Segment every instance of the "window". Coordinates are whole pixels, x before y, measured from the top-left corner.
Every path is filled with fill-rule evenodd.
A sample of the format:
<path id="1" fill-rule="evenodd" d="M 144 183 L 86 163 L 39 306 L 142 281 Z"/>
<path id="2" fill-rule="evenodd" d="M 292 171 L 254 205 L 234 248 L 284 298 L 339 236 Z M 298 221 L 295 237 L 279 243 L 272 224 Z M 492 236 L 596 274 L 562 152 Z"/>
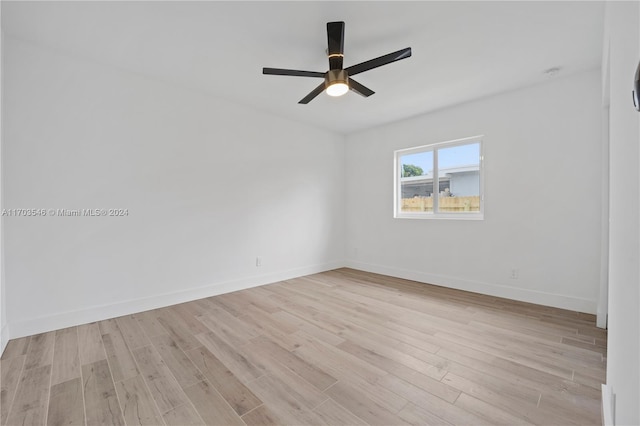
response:
<path id="1" fill-rule="evenodd" d="M 483 219 L 482 144 L 482 137 L 476 137 L 400 150 L 394 152 L 395 160 L 394 180 L 395 184 L 394 218 L 436 218 Z"/>

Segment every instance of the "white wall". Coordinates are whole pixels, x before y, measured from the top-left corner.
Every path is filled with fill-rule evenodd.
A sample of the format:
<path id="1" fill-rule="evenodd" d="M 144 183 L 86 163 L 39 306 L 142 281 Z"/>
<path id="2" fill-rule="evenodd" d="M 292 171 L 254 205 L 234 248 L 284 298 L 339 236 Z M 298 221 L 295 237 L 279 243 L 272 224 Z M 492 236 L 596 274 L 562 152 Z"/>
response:
<path id="1" fill-rule="evenodd" d="M 4 219 L 0 215 L 0 353 L 1 355 L 9 339 L 8 336 L 9 334 L 7 326 L 5 289 L 4 270 L 3 232 Z M 4 48 L 4 36 L 2 28 L 0 28 L 0 212 L 3 207 L 3 196 L 4 192 L 2 188 L 4 182 L 3 175 L 2 163 L 3 139 L 4 141 L 3 132 L 2 109 L 4 86 L 2 69 L 4 62 L 3 56 Z M 1 13 L 2 7 L 0 7 L 0 23 L 1 21 Z"/>
<path id="2" fill-rule="evenodd" d="M 609 279 L 607 386 L 615 395 L 614 420 L 617 425 L 640 425 L 640 344 L 639 288 L 640 284 L 640 229 L 639 225 L 640 217 L 639 199 L 640 191 L 640 114 L 634 110 L 631 97 L 632 84 L 636 68 L 640 59 L 640 2 L 606 2 L 607 27 L 609 38 L 610 134 L 610 231 L 609 246 L 610 250 Z"/>
<path id="3" fill-rule="evenodd" d="M 59 209 L 127 208 L 128 217 L 9 217 L 5 223 L 7 299 L 12 338 L 39 332 L 302 275 L 340 266 L 344 255 L 344 137 L 129 73 L 71 57 L 10 38 L 5 38 L 5 208 Z M 256 268 L 256 256 L 263 257 L 263 266 Z"/>
<path id="4" fill-rule="evenodd" d="M 601 225 L 600 70 L 555 79 L 543 84 L 489 98 L 352 135 L 347 138 L 347 248 L 348 264 L 356 268 L 483 293 L 586 312 L 595 313 L 598 293 Z M 486 208 L 484 221 L 393 219 L 393 150 L 473 136 L 484 134 Z M 518 279 L 510 279 L 511 269 L 518 269 Z"/>

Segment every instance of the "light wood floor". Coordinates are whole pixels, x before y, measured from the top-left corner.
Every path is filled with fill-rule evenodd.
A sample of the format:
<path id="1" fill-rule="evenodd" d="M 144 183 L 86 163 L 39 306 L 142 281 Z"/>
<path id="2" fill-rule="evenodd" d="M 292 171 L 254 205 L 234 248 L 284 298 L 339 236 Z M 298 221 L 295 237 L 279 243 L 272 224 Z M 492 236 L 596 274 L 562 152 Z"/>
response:
<path id="1" fill-rule="evenodd" d="M 124 424 L 177 425 L 340 424 L 359 425 L 442 424 L 537 424 L 541 425 L 600 424 L 600 384 L 605 380 L 606 332 L 595 327 L 593 316 L 441 288 L 347 269 L 342 269 L 160 309 L 10 341 L 1 359 L 1 425 L 77 425 Z"/>

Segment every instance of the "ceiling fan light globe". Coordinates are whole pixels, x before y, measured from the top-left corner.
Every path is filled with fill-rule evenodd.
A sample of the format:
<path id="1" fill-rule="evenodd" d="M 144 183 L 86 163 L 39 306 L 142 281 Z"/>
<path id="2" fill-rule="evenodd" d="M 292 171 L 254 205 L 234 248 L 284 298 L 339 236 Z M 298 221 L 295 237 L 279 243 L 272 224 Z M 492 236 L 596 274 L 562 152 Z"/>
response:
<path id="1" fill-rule="evenodd" d="M 327 87 L 326 90 L 327 95 L 334 97 L 338 97 L 343 95 L 347 93 L 349 90 L 349 85 L 343 82 L 334 82 Z"/>

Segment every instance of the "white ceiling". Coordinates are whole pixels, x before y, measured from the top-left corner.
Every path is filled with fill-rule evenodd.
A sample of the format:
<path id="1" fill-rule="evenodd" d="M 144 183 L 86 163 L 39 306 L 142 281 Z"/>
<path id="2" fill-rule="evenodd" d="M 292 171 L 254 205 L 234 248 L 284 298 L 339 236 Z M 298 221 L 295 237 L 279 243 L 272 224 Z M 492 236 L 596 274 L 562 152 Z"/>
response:
<path id="1" fill-rule="evenodd" d="M 4 35 L 23 39 L 187 87 L 205 91 L 220 98 L 341 133 L 347 133 L 406 118 L 545 80 L 544 69 L 561 66 L 560 76 L 598 67 L 601 61 L 604 5 L 600 2 L 365 2 L 54 2 L 1 2 Z M 298 101 L 320 83 L 321 79 L 261 75 L 262 66 L 325 72 L 328 67 L 326 56 L 326 21 L 345 20 L 345 67 L 406 47 L 412 47 L 413 57 L 357 75 L 356 80 L 377 92 L 374 96 L 363 98 L 352 92 L 340 98 L 330 98 L 323 93 L 307 105 L 298 105 Z"/>

